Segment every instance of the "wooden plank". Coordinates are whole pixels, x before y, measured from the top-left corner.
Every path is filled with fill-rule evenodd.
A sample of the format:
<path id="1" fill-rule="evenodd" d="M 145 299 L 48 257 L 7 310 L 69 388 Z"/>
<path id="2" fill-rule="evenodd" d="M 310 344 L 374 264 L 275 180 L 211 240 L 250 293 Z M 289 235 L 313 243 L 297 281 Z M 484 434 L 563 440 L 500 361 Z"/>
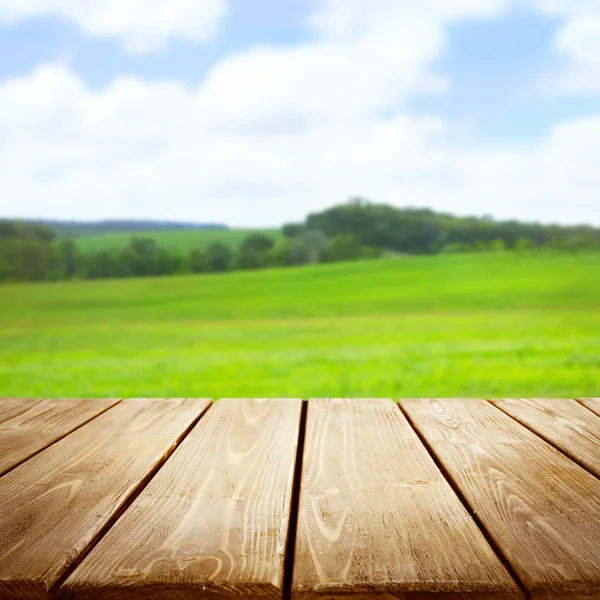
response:
<path id="1" fill-rule="evenodd" d="M 481 400 L 403 400 L 401 406 L 446 470 L 534 599 L 600 599 L 600 481 L 540 438 L 489 403 Z"/>
<path id="2" fill-rule="evenodd" d="M 453 491 L 400 411 L 392 400 L 313 400 L 309 402 L 293 577 L 292 598 L 344 598 L 352 594 L 359 598 L 433 598 L 434 593 L 448 598 L 514 598 L 522 596 L 515 584 L 456 495 Z"/>
<path id="3" fill-rule="evenodd" d="M 237 595 L 247 598 L 276 598 L 282 596 L 283 572 L 301 409 L 301 400 L 219 400 L 186 439 L 163 468 L 110 532 L 64 584 L 59 598 L 78 599 L 198 599 L 228 599 Z"/>
<path id="4" fill-rule="evenodd" d="M 28 410 L 37 403 L 42 400 L 37 399 L 27 398 L 0 398 L 0 423 L 12 419 L 18 415 Z"/>
<path id="5" fill-rule="evenodd" d="M 589 398 L 587 399 L 579 399 L 578 401 L 583 405 L 593 412 L 600 416 L 600 398 Z"/>
<path id="6" fill-rule="evenodd" d="M 144 400 L 131 399 L 124 401 L 11 471 L 0 480 L 0 598 L 36 600 L 46 598 L 48 593 L 60 580 L 118 514 L 128 499 L 164 459 L 209 404 L 208 400 L 188 399 Z"/>
<path id="7" fill-rule="evenodd" d="M 493 400 L 492 403 L 556 447 L 573 460 L 600 478 L 600 416 L 596 415 L 574 400 L 518 399 Z"/>
<path id="8" fill-rule="evenodd" d="M 21 406 L 24 410 L 18 412 L 15 405 L 12 417 L 0 423 L 0 476 L 6 472 L 98 415 L 118 403 L 119 399 L 64 399 L 60 400 L 47 399 L 36 401 L 22 401 Z"/>

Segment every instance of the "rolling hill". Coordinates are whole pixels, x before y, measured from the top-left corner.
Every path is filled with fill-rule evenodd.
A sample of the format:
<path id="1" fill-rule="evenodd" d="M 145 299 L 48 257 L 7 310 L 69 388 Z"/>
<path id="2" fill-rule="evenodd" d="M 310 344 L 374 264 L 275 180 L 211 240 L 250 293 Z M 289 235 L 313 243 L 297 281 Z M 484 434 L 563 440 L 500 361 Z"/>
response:
<path id="1" fill-rule="evenodd" d="M 0 396 L 51 397 L 197 396 L 202 397 L 405 397 L 422 396 L 553 397 L 597 394 L 600 370 L 600 254 L 500 253 L 425 257 L 198 276 L 10 285 L 0 286 Z"/>

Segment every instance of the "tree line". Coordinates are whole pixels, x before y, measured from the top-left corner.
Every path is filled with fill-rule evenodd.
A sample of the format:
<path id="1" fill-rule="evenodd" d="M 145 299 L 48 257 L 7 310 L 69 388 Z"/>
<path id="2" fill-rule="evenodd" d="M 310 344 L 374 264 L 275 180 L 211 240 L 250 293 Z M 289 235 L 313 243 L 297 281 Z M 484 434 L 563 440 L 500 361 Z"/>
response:
<path id="1" fill-rule="evenodd" d="M 277 241 L 267 235 L 256 233 L 247 236 L 237 250 L 218 241 L 186 252 L 160 245 L 151 237 L 133 236 L 123 249 L 82 252 L 74 239 L 60 239 L 49 225 L 7 220 L 0 220 L 0 281 L 29 281 L 118 278 L 156 276 L 191 273 L 218 273 L 236 270 L 259 269 L 380 257 L 381 250 L 365 246 L 353 234 L 341 234 L 328 237 L 321 232 L 306 231 L 293 238 L 285 237 Z"/>
<path id="2" fill-rule="evenodd" d="M 530 249 L 535 248 L 568 251 L 600 249 L 600 229 L 585 225 L 577 226 L 546 225 L 538 223 L 525 223 L 514 220 L 497 221 L 490 217 L 460 217 L 427 209 L 400 208 L 374 203 L 358 198 L 318 213 L 310 214 L 304 223 L 284 225 L 283 230 L 286 235 L 293 236 L 307 230 L 318 230 L 329 236 L 344 234 L 354 235 L 363 244 L 401 253 L 414 254 L 435 254 L 445 252 L 470 252 Z"/>
<path id="3" fill-rule="evenodd" d="M 29 219 L 21 222 L 27 225 L 36 225 L 47 226 L 53 229 L 59 238 L 84 236 L 105 233 L 117 233 L 142 234 L 146 232 L 186 230 L 226 230 L 230 229 L 224 224 L 212 223 L 189 223 L 177 221 L 146 220 L 132 219 L 121 220 L 116 219 L 88 222 L 42 219 Z"/>
<path id="4" fill-rule="evenodd" d="M 513 221 L 497 221 L 489 217 L 459 217 L 426 209 L 400 208 L 354 199 L 348 202 L 308 216 L 304 222 L 283 225 L 283 238 L 277 240 L 260 233 L 249 234 L 237 250 L 219 241 L 187 252 L 159 245 L 154 238 L 134 235 L 123 249 L 82 252 L 73 238 L 60 238 L 49 224 L 5 219 L 0 221 L 0 281 L 27 281 L 118 278 L 194 273 L 210 273 L 378 258 L 386 252 L 409 254 L 429 254 L 462 252 L 525 251 L 536 249 L 549 249 L 560 251 L 600 250 L 600 229 L 589 226 L 563 226 Z"/>

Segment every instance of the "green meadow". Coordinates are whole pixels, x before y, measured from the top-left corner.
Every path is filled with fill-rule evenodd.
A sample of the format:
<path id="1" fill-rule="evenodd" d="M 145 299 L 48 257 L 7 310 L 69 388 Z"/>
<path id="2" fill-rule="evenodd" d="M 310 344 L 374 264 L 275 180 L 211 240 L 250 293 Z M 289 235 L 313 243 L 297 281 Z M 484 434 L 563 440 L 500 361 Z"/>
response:
<path id="1" fill-rule="evenodd" d="M 132 236 L 153 238 L 161 246 L 187 253 L 194 249 L 202 249 L 214 242 L 220 242 L 228 246 L 233 250 L 237 250 L 246 237 L 252 233 L 263 233 L 277 240 L 283 235 L 279 229 L 220 229 L 214 230 L 190 229 L 188 230 L 166 230 L 131 233 L 127 232 L 92 234 L 74 238 L 77 245 L 83 252 L 110 250 L 119 250 L 127 246 Z"/>
<path id="2" fill-rule="evenodd" d="M 456 396 L 463 397 L 551 397 L 600 395 L 600 254 L 529 254 L 499 253 L 386 259 L 379 261 L 212 275 L 92 282 L 70 282 L 0 286 L 0 396 L 97 397 L 101 396 L 302 397 L 325 396 L 370 397 Z"/>

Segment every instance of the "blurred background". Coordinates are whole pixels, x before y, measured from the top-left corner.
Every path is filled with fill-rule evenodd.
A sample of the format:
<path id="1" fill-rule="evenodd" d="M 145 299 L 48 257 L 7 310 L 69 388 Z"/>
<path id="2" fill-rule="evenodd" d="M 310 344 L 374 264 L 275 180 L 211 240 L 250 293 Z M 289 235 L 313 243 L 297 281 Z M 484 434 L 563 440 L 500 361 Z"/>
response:
<path id="1" fill-rule="evenodd" d="M 112 0 L 0 0 L 0 396 L 72 397 L 121 396 L 283 397 L 346 396 L 570 397 L 600 395 L 600 39 L 600 4 L 587 0 L 283 0 L 137 0 L 123 3 Z"/>

